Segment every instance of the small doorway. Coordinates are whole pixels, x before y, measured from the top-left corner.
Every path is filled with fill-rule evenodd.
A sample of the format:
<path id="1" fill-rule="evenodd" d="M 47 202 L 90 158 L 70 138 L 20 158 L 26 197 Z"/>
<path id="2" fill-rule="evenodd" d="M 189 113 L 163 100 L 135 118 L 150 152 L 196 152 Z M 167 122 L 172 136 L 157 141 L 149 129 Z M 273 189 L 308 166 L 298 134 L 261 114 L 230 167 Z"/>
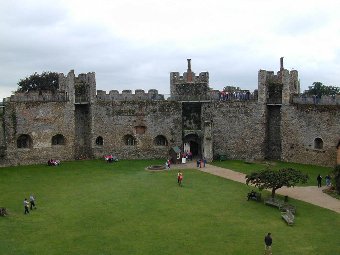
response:
<path id="1" fill-rule="evenodd" d="M 195 158 L 200 157 L 202 156 L 201 149 L 201 140 L 198 136 L 197 134 L 189 134 L 184 137 L 183 142 L 184 146 L 183 147 L 185 152 L 191 151 L 193 157 Z"/>

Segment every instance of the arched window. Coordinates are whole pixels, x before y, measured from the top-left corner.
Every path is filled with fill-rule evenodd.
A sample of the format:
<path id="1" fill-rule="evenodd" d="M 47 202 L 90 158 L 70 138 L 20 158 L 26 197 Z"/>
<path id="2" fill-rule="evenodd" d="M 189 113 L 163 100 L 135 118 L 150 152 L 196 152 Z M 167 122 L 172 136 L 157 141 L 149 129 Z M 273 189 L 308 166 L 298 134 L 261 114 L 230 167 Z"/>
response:
<path id="1" fill-rule="evenodd" d="M 154 140 L 154 144 L 157 146 L 166 146 L 168 145 L 168 141 L 167 141 L 166 137 L 162 136 L 163 135 L 158 135 Z"/>
<path id="2" fill-rule="evenodd" d="M 19 136 L 17 140 L 17 148 L 28 148 L 32 147 L 32 140 L 30 136 L 26 134 L 23 134 Z"/>
<path id="3" fill-rule="evenodd" d="M 52 137 L 52 145 L 65 145 L 65 139 L 63 135 L 59 134 L 56 135 Z"/>
<path id="4" fill-rule="evenodd" d="M 132 146 L 136 145 L 136 139 L 131 135 L 125 135 L 123 139 L 125 144 L 125 145 Z"/>
<path id="5" fill-rule="evenodd" d="M 314 149 L 323 149 L 323 140 L 320 138 L 315 138 L 314 143 Z"/>
<path id="6" fill-rule="evenodd" d="M 100 136 L 99 135 L 96 139 L 95 143 L 97 144 L 95 145 L 102 146 L 103 144 L 103 138 Z"/>

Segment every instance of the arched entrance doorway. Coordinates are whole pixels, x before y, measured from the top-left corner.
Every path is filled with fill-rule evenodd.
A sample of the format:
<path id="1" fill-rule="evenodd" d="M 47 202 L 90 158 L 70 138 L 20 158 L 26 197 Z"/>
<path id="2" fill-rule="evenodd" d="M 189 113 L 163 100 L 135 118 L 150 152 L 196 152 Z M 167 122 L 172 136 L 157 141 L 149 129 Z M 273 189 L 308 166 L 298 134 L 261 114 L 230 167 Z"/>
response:
<path id="1" fill-rule="evenodd" d="M 201 140 L 197 134 L 189 134 L 185 136 L 183 140 L 184 147 L 184 151 L 186 152 L 191 151 L 192 155 L 197 158 L 202 156 L 201 149 Z"/>

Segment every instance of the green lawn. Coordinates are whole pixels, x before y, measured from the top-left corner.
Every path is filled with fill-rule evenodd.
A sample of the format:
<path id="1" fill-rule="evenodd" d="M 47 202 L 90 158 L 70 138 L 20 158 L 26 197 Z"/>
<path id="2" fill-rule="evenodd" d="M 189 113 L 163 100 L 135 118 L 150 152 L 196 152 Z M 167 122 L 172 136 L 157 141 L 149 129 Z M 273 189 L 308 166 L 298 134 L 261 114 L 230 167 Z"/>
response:
<path id="1" fill-rule="evenodd" d="M 194 170 L 184 170 L 183 187 L 178 187 L 176 178 L 177 174 L 176 170 L 155 172 L 144 171 L 145 167 L 152 164 L 162 164 L 164 161 L 121 161 L 107 165 L 103 160 L 66 162 L 56 168 L 43 165 L 0 168 L 0 207 L 8 207 L 9 217 L 0 217 L 0 254 L 28 255 L 33 254 L 139 254 L 143 255 L 156 254 L 183 254 L 187 255 L 232 254 L 248 255 L 263 254 L 263 240 L 266 232 L 272 232 L 274 255 L 315 254 L 339 255 L 339 240 L 340 214 L 296 200 L 290 199 L 291 203 L 297 207 L 296 224 L 290 228 L 280 217 L 280 212 L 276 209 L 254 201 L 246 201 L 246 194 L 250 189 L 245 185 Z M 23 214 L 23 200 L 31 193 L 36 194 L 38 210 L 33 210 L 28 216 Z"/>
<path id="2" fill-rule="evenodd" d="M 258 162 L 251 163 L 239 160 L 228 160 L 224 161 L 215 161 L 212 163 L 213 165 L 229 169 L 247 174 L 252 173 L 250 172 L 266 169 L 267 166 L 273 169 L 289 168 L 293 168 L 301 171 L 305 173 L 309 176 L 307 183 L 303 184 L 298 184 L 297 186 L 317 186 L 317 182 L 316 179 L 319 173 L 323 176 L 323 185 L 325 185 L 325 176 L 331 173 L 333 169 L 329 167 L 324 167 L 320 166 L 292 163 L 276 161 Z"/>

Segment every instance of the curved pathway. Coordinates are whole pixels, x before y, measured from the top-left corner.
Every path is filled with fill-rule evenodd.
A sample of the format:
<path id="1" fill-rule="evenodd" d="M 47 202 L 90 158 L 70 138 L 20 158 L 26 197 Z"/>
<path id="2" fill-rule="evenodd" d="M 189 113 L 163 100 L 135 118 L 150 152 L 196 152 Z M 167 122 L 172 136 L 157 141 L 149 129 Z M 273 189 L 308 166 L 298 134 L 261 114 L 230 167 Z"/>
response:
<path id="1" fill-rule="evenodd" d="M 322 192 L 322 188 L 319 188 L 315 186 L 309 186 L 305 187 L 296 187 L 286 188 L 284 187 L 277 190 L 276 193 L 282 195 L 286 195 L 295 199 L 301 200 L 330 210 L 340 213 L 340 200 L 334 198 Z M 245 174 L 227 169 L 207 164 L 205 168 L 198 168 L 200 171 L 212 174 L 218 176 L 245 184 Z M 185 164 L 179 165 L 172 165 L 173 168 L 186 168 L 195 169 L 196 165 L 193 161 Z"/>

